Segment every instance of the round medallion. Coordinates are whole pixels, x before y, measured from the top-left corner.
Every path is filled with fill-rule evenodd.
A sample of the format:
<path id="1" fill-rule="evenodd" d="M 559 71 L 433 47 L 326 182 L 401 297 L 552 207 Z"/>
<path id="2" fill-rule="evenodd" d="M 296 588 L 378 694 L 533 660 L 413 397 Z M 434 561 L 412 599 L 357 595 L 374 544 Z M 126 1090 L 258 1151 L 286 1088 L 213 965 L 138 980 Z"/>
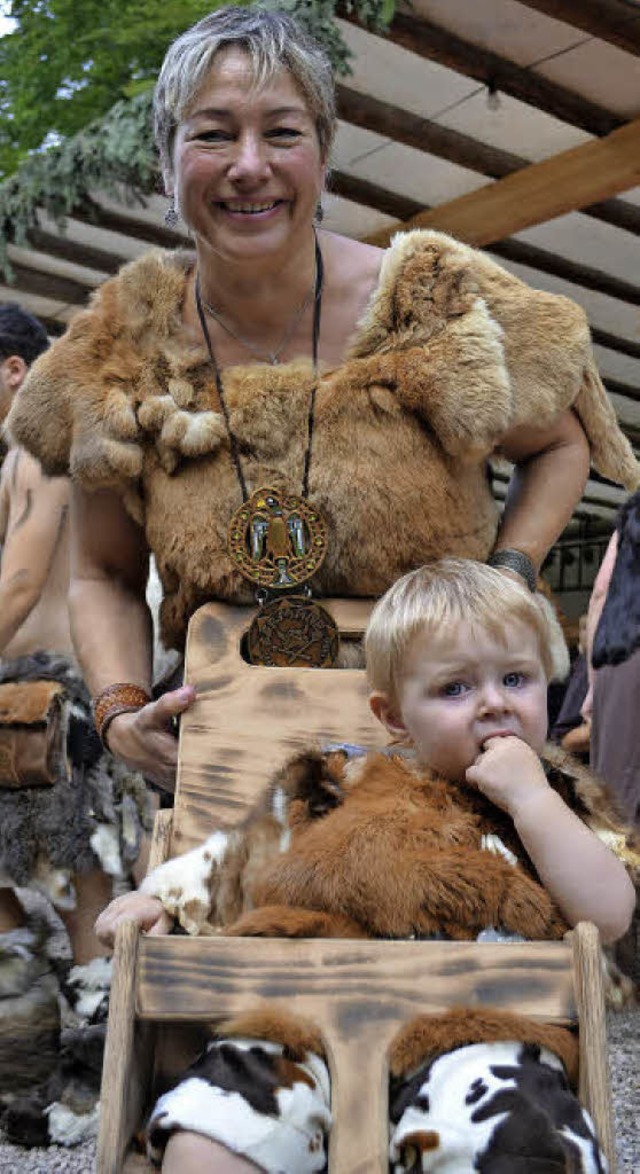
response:
<path id="1" fill-rule="evenodd" d="M 327 546 L 327 527 L 323 516 L 303 497 L 266 487 L 258 489 L 233 515 L 228 529 L 228 550 L 233 563 L 242 575 L 255 586 L 275 591 L 289 590 L 305 583 L 317 572 L 325 557 Z"/>
<path id="2" fill-rule="evenodd" d="M 289 667 L 326 668 L 334 665 L 339 650 L 339 631 L 331 615 L 315 601 L 303 596 L 285 596 L 265 604 L 254 618 L 247 633 L 247 653 L 249 663 L 274 667 Z"/>

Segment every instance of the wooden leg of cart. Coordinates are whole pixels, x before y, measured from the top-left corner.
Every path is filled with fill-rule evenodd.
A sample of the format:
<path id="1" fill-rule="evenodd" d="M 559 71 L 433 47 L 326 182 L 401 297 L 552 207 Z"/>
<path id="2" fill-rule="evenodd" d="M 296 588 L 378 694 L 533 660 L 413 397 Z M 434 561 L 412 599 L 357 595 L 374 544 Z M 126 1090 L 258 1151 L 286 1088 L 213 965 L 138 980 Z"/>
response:
<path id="1" fill-rule="evenodd" d="M 97 1174 L 120 1174 L 133 1134 L 140 1128 L 149 1097 L 153 1078 L 156 1029 L 155 1024 L 136 1022 L 135 1011 L 138 954 L 140 939 L 138 927 L 133 921 L 118 926 L 115 946 L 108 1029 L 103 1068 L 100 1119 L 96 1166 Z M 159 811 L 156 816 L 149 861 L 150 872 L 168 857 L 172 820 L 172 811 Z M 148 1168 L 146 1161 L 141 1159 L 142 1169 Z"/>
<path id="2" fill-rule="evenodd" d="M 593 924 L 584 922 L 577 925 L 571 935 L 573 945 L 575 993 L 578 1015 L 580 1050 L 580 1076 L 579 1097 L 593 1118 L 602 1148 L 612 1171 L 616 1169 L 615 1148 L 609 1075 L 605 1001 L 601 950 L 598 930 Z"/>
<path id="3" fill-rule="evenodd" d="M 96 1166 L 97 1174 L 120 1174 L 125 1154 L 133 1135 L 139 1127 L 149 1095 L 152 1073 L 154 1025 L 136 1023 L 135 1005 L 137 958 L 141 938 L 137 924 L 129 920 L 119 925 L 117 930 L 109 1015 L 109 1023 L 103 1068 L 100 1120 Z"/>

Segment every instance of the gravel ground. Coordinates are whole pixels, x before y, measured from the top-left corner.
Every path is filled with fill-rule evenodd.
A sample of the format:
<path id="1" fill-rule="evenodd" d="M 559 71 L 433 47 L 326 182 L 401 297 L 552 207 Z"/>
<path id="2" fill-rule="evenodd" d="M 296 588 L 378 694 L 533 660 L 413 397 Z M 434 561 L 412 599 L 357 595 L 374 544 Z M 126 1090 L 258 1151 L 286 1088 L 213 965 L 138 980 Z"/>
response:
<path id="1" fill-rule="evenodd" d="M 612 1013 L 608 1017 L 610 1064 L 617 1157 L 617 1174 L 640 1174 L 640 1082 L 638 1078 L 640 1051 L 640 1007 Z M 71 1149 L 55 1146 L 44 1149 L 23 1149 L 4 1143 L 0 1129 L 0 1174 L 95 1174 L 95 1141 L 90 1141 Z M 20 894 L 26 906 L 42 906 L 39 900 L 22 890 Z M 60 954 L 67 953 L 68 947 L 60 923 L 56 923 L 60 932 Z"/>

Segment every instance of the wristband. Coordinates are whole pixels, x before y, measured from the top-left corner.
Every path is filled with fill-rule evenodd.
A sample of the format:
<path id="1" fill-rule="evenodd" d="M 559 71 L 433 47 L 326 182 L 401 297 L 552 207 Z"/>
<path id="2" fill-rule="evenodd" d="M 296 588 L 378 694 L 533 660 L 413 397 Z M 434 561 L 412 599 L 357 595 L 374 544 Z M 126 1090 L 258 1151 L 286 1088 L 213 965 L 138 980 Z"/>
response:
<path id="1" fill-rule="evenodd" d="M 486 561 L 488 565 L 498 569 L 502 568 L 516 572 L 523 580 L 533 594 L 536 589 L 537 578 L 534 564 L 530 557 L 521 551 L 510 548 L 505 548 L 493 552 Z"/>
<path id="2" fill-rule="evenodd" d="M 142 708 L 152 700 L 150 694 L 140 686 L 130 683 L 115 683 L 102 690 L 93 700 L 94 723 L 98 734 L 103 744 L 108 748 L 106 740 L 107 730 L 113 719 L 123 713 L 134 712 Z"/>

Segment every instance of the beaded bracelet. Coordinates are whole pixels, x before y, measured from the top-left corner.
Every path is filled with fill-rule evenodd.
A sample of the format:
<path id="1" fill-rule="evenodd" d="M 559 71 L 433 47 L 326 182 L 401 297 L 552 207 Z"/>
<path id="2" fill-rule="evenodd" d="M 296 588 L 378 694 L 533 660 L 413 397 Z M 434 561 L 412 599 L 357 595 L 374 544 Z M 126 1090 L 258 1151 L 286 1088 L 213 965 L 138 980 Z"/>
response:
<path id="1" fill-rule="evenodd" d="M 487 565 L 497 568 L 503 568 L 517 573 L 524 581 L 531 592 L 535 592 L 536 588 L 537 578 L 534 563 L 528 555 L 516 549 L 504 548 L 493 552 L 487 559 Z"/>
<path id="2" fill-rule="evenodd" d="M 150 694 L 140 686 L 130 683 L 117 683 L 106 687 L 93 700 L 94 724 L 103 744 L 107 747 L 106 736 L 108 727 L 115 718 L 123 713 L 134 712 L 140 709 L 152 700 Z"/>

